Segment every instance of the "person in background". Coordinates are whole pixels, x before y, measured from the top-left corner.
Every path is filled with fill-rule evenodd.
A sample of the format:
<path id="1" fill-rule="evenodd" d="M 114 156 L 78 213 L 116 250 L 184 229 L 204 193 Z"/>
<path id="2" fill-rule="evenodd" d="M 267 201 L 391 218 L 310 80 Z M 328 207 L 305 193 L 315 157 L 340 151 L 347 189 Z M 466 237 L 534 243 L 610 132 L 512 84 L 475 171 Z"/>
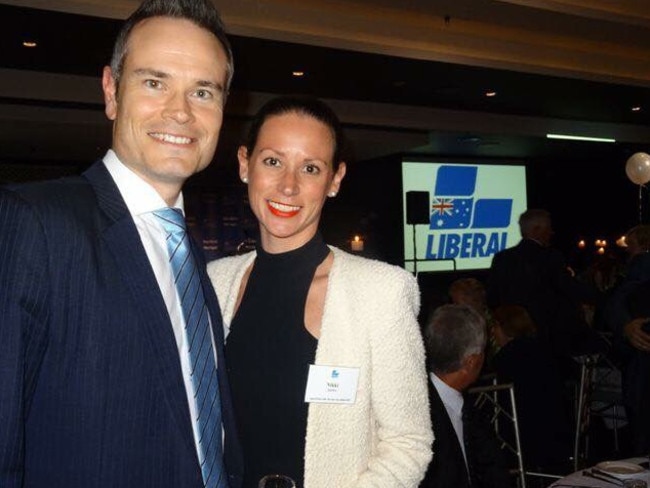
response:
<path id="1" fill-rule="evenodd" d="M 498 349 L 498 345 L 494 340 L 492 332 L 493 324 L 492 314 L 487 304 L 486 290 L 484 284 L 476 278 L 470 277 L 458 279 L 452 282 L 449 288 L 448 293 L 453 304 L 466 304 L 483 316 L 487 326 L 488 334 L 485 363 L 483 367 L 483 374 L 490 372 L 492 369 L 492 360 Z"/>
<path id="2" fill-rule="evenodd" d="M 638 285 L 629 295 L 626 300 L 629 314 L 631 319 L 623 328 L 622 333 L 628 345 L 629 350 L 625 357 L 623 384 L 623 393 L 626 410 L 631 425 L 632 439 L 632 455 L 645 456 L 650 450 L 650 420 L 647 414 L 650 408 L 650 279 Z"/>
<path id="3" fill-rule="evenodd" d="M 627 248 L 627 252 L 630 257 L 625 274 L 628 280 L 644 281 L 650 277 L 650 224 L 640 224 L 627 231 L 625 241 Z"/>
<path id="4" fill-rule="evenodd" d="M 218 13 L 210 0 L 147 0 L 128 18 L 117 38 L 110 66 L 104 68 L 102 80 L 106 114 L 113 123 L 112 147 L 101 160 L 94 163 L 82 176 L 0 189 L 0 451 L 0 487 L 5 488 L 204 488 L 238 488 L 241 478 L 241 462 L 224 361 L 222 322 L 216 296 L 206 275 L 204 260 L 184 229 L 182 185 L 188 177 L 209 165 L 215 152 L 233 68 L 232 54 Z M 175 277 L 187 284 L 192 294 L 177 290 Z M 189 331 L 201 331 L 202 340 L 190 343 Z M 184 256 L 182 268 L 174 256 Z M 167 242 L 176 246 L 173 254 Z"/>
<path id="5" fill-rule="evenodd" d="M 624 276 L 614 290 L 606 305 L 608 322 L 614 333 L 614 344 L 621 363 L 623 398 L 631 428 L 632 451 L 633 455 L 646 455 L 650 450 L 650 422 L 647 413 L 650 408 L 650 224 L 640 224 L 627 231 L 625 240 L 629 257 Z"/>
<path id="6" fill-rule="evenodd" d="M 448 292 L 452 302 L 456 304 L 465 304 L 470 306 L 480 314 L 485 316 L 488 312 L 485 287 L 477 278 L 461 278 L 452 282 Z"/>
<path id="7" fill-rule="evenodd" d="M 436 309 L 425 325 L 424 334 L 430 380 L 429 387 L 431 417 L 435 438 L 433 446 L 434 455 L 420 488 L 507 488 L 510 484 L 508 470 L 493 429 L 488 420 L 475 410 L 470 400 L 464 397 L 464 392 L 478 379 L 483 363 L 487 334 L 485 320 L 469 305 L 448 304 Z"/>
<path id="8" fill-rule="evenodd" d="M 572 452 L 572 429 L 569 412 L 569 406 L 565 400 L 563 381 L 544 343 L 535 337 L 536 327 L 530 316 L 524 307 L 516 305 L 501 305 L 493 311 L 494 323 L 493 334 L 499 349 L 492 362 L 499 383 L 512 383 L 514 387 L 518 418 L 523 459 L 527 469 L 554 474 L 564 474 L 569 471 Z"/>
<path id="9" fill-rule="evenodd" d="M 615 334 L 615 339 L 621 339 L 624 335 L 624 327 L 628 327 L 628 335 L 632 328 L 638 329 L 637 325 L 628 326 L 632 319 L 627 302 L 628 297 L 640 284 L 650 280 L 650 225 L 640 224 L 630 229 L 625 235 L 626 250 L 628 258 L 622 277 L 616 285 L 603 306 L 606 324 Z"/>
<path id="10" fill-rule="evenodd" d="M 494 256 L 488 276 L 487 287 L 488 305 L 493 309 L 500 305 L 520 305 L 526 308 L 537 328 L 537 336 L 549 349 L 558 363 L 562 365 L 563 375 L 572 376 L 575 364 L 571 356 L 600 352 L 605 348 L 596 333 L 587 325 L 582 307 L 583 303 L 597 303 L 600 297 L 596 288 L 576 280 L 568 268 L 561 253 L 550 246 L 553 232 L 550 214 L 543 209 L 528 209 L 518 218 L 522 239 L 516 246 L 499 252 Z"/>
<path id="11" fill-rule="evenodd" d="M 253 488 L 267 473 L 289 476 L 302 488 L 418 487 L 431 456 L 432 435 L 428 411 L 424 350 L 417 320 L 419 293 L 415 277 L 399 267 L 355 256 L 325 244 L 318 227 L 325 200 L 337 196 L 347 168 L 341 160 L 342 137 L 339 119 L 325 103 L 313 98 L 283 97 L 268 101 L 253 118 L 245 144 L 239 148 L 239 175 L 248 188 L 249 204 L 259 223 L 259 242 L 255 252 L 210 262 L 207 269 L 219 296 L 227 337 L 226 348 L 235 409 L 243 446 L 245 470 L 244 487 Z"/>

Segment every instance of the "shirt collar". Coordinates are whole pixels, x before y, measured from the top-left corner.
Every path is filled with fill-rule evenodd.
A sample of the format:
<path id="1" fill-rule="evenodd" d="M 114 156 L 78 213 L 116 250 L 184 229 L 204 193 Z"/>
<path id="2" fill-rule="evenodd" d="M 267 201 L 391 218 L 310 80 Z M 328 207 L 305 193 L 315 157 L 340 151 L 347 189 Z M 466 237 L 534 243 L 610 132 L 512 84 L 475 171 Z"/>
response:
<path id="1" fill-rule="evenodd" d="M 430 378 L 442 401 L 445 406 L 460 415 L 462 411 L 464 401 L 462 393 L 453 388 L 448 385 L 433 373 L 430 373 Z"/>
<path id="2" fill-rule="evenodd" d="M 151 212 L 168 206 L 164 200 L 154 188 L 123 163 L 119 159 L 115 152 L 111 149 L 109 149 L 103 159 L 104 164 L 115 182 L 123 198 L 128 209 L 132 216 L 137 216 Z M 182 193 L 181 191 L 173 207 L 181 209 L 184 214 L 184 202 Z"/>

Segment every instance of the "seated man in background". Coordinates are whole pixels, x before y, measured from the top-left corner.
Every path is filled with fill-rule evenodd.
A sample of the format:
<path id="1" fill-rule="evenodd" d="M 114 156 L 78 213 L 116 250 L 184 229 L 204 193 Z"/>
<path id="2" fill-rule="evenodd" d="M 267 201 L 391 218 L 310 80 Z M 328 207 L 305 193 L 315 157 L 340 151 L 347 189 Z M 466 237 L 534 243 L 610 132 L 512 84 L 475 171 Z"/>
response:
<path id="1" fill-rule="evenodd" d="M 434 455 L 420 488 L 503 488 L 511 485 L 501 450 L 489 422 L 473 409 L 471 402 L 464 399 L 463 393 L 477 378 L 482 368 L 487 337 L 485 319 L 468 305 L 451 304 L 439 307 L 425 325 L 424 334 L 430 374 L 429 388 L 432 422 L 435 438 L 433 446 Z"/>

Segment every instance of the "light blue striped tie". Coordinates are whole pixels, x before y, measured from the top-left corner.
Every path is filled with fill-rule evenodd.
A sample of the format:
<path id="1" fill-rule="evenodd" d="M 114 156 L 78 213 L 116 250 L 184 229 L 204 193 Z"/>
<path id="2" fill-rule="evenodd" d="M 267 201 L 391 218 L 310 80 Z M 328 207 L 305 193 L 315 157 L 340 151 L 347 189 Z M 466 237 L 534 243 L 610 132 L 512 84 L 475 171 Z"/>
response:
<path id="1" fill-rule="evenodd" d="M 191 369 L 191 379 L 196 407 L 196 424 L 198 432 L 199 459 L 205 488 L 228 488 L 223 463 L 221 417 L 221 406 L 218 380 L 207 309 L 196 265 L 192 254 L 183 216 L 179 209 L 165 208 L 153 212 L 160 220 L 167 234 L 167 246 L 176 287 L 180 298 L 185 322 L 185 338 L 188 346 Z"/>

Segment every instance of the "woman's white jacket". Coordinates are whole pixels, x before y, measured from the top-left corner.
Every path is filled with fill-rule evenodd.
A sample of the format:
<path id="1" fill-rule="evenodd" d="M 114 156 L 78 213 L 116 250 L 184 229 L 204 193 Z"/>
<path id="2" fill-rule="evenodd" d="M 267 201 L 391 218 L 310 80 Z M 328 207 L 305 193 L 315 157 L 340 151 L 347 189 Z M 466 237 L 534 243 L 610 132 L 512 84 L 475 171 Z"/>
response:
<path id="1" fill-rule="evenodd" d="M 321 330 L 314 363 L 318 365 L 360 368 L 355 404 L 333 404 L 311 403 L 308 410 L 305 455 L 305 488 L 394 488 L 401 487 L 416 488 L 423 477 L 431 456 L 432 436 L 423 345 L 417 319 L 420 300 L 417 282 L 411 274 L 398 267 L 352 255 L 331 246 L 334 258 L 329 277 Z M 255 252 L 209 262 L 208 271 L 220 302 L 226 336 L 232 320 L 242 277 L 255 259 Z"/>

